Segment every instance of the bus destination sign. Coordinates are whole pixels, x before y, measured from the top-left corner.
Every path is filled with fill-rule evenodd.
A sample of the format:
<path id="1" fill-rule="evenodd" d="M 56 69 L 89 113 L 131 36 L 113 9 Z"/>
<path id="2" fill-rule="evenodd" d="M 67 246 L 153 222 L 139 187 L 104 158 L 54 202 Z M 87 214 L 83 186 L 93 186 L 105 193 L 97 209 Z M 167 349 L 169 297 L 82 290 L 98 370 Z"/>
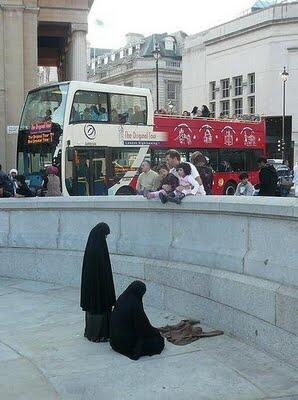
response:
<path id="1" fill-rule="evenodd" d="M 28 145 L 42 144 L 47 143 L 52 143 L 54 134 L 52 133 L 42 133 L 40 134 L 32 134 L 28 135 L 28 142 L 27 140 Z"/>
<path id="2" fill-rule="evenodd" d="M 47 133 L 51 133 L 52 131 L 52 122 L 48 121 L 43 121 L 45 122 L 38 122 L 31 124 L 30 130 L 30 134 L 36 134 Z"/>

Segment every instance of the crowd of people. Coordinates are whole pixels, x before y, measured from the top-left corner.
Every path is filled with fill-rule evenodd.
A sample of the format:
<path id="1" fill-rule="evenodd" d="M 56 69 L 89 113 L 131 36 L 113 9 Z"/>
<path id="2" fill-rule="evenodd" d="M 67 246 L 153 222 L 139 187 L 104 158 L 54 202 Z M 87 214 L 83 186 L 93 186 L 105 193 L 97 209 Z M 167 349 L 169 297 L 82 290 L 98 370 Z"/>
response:
<path id="1" fill-rule="evenodd" d="M 192 154 L 190 162 L 182 162 L 180 153 L 176 150 L 172 149 L 167 151 L 165 155 L 165 162 L 160 164 L 153 171 L 150 161 L 144 160 L 141 165 L 141 172 L 138 177 L 136 187 L 136 194 L 141 195 L 148 199 L 160 199 L 162 203 L 171 202 L 180 204 L 183 198 L 187 196 L 197 196 L 212 195 L 212 191 L 214 180 L 214 172 L 207 159 L 201 152 L 197 151 Z M 235 196 L 276 196 L 287 197 L 292 187 L 294 186 L 295 197 L 298 197 L 298 162 L 288 176 L 278 177 L 277 171 L 275 167 L 267 162 L 266 158 L 262 157 L 258 159 L 259 177 L 259 184 L 253 186 L 249 180 L 249 176 L 245 171 L 239 175 L 239 182 L 235 192 Z M 8 174 L 4 173 L 0 164 L 0 197 L 9 198 L 14 197 L 18 198 L 39 196 L 48 197 L 54 197 L 62 195 L 58 168 L 52 165 L 46 168 L 41 187 L 34 191 L 29 188 L 24 175 L 18 173 L 17 169 L 11 169 Z M 230 166 L 228 162 L 224 161 L 221 164 L 222 167 L 221 172 L 229 172 Z"/>
<path id="2" fill-rule="evenodd" d="M 162 203 L 171 202 L 179 204 L 185 196 L 194 196 L 211 195 L 214 178 L 214 171 L 208 164 L 207 158 L 199 151 L 194 152 L 191 157 L 191 162 L 181 162 L 181 156 L 177 150 L 169 150 L 166 154 L 166 163 L 160 164 L 155 171 L 151 168 L 150 161 L 144 161 L 141 166 L 142 171 L 138 178 L 136 189 L 138 194 L 142 195 L 148 199 L 160 199 Z M 258 159 L 259 177 L 259 184 L 254 186 L 250 183 L 248 174 L 244 172 L 239 175 L 239 182 L 235 192 L 235 196 L 276 196 L 278 193 L 278 183 L 279 185 L 279 195 L 285 197 L 288 195 L 292 185 L 295 185 L 295 196 L 298 196 L 298 164 L 294 167 L 293 176 L 279 182 L 277 172 L 274 166 L 268 163 L 266 158 L 262 157 Z M 223 161 L 223 166 L 225 172 L 229 171 L 229 164 Z"/>
<path id="3" fill-rule="evenodd" d="M 58 168 L 52 165 L 47 167 L 45 173 L 40 192 L 33 192 L 29 187 L 23 174 L 18 174 L 18 171 L 15 169 L 11 169 L 8 174 L 3 171 L 0 163 L 0 198 L 21 198 L 34 197 L 39 195 L 50 197 L 62 196 L 60 179 L 58 175 Z"/>

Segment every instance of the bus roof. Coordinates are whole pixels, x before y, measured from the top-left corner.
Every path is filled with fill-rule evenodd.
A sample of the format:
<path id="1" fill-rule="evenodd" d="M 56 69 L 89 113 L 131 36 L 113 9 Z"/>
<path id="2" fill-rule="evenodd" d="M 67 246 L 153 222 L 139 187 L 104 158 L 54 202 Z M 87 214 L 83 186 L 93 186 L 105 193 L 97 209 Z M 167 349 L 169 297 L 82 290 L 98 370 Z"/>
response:
<path id="1" fill-rule="evenodd" d="M 69 85 L 74 91 L 78 90 L 82 90 L 97 91 L 111 93 L 117 93 L 146 96 L 150 95 L 150 90 L 145 88 L 132 87 L 128 86 L 112 85 L 92 82 L 80 81 L 66 81 L 62 82 L 52 82 L 38 87 L 34 89 L 29 91 L 29 93 L 33 92 L 47 88 L 56 86 L 61 85 Z"/>

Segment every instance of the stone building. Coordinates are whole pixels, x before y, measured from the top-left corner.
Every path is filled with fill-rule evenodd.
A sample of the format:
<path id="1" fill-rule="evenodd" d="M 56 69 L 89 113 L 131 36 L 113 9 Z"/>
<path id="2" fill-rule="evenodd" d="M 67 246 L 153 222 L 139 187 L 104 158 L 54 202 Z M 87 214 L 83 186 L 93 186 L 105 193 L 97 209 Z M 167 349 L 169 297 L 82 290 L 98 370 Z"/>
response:
<path id="1" fill-rule="evenodd" d="M 195 105 L 208 104 L 211 110 L 217 118 L 221 113 L 228 115 L 257 114 L 269 117 L 268 133 L 272 136 L 269 141 L 276 146 L 277 141 L 281 138 L 282 102 L 283 85 L 281 77 L 284 65 L 289 73 L 289 78 L 286 84 L 286 133 L 288 152 L 293 153 L 294 149 L 291 140 L 295 140 L 295 159 L 298 160 L 298 111 L 297 107 L 298 73 L 298 2 L 279 3 L 275 1 L 257 1 L 254 7 L 245 15 L 221 25 L 188 37 L 185 42 L 183 58 L 183 75 L 182 100 L 183 108 L 190 109 Z"/>
<path id="2" fill-rule="evenodd" d="M 15 167 L 16 157 L 17 128 L 20 118 L 20 114 L 26 93 L 38 85 L 38 66 L 58 67 L 59 80 L 67 80 L 74 79 L 87 80 L 86 34 L 88 29 L 87 19 L 93 0 L 0 0 L 0 163 L 7 169 Z"/>
<path id="3" fill-rule="evenodd" d="M 130 33 L 126 35 L 127 44 L 124 47 L 96 57 L 90 57 L 88 75 L 88 79 L 91 81 L 112 84 L 149 88 L 152 92 L 154 104 L 156 109 L 156 63 L 152 53 L 157 45 L 160 49 L 159 70 L 159 108 L 163 108 L 169 111 L 172 107 L 173 112 L 181 112 L 181 92 L 182 70 L 182 51 L 186 34 L 180 31 L 173 34 L 155 34 L 145 38 L 143 35 Z"/>

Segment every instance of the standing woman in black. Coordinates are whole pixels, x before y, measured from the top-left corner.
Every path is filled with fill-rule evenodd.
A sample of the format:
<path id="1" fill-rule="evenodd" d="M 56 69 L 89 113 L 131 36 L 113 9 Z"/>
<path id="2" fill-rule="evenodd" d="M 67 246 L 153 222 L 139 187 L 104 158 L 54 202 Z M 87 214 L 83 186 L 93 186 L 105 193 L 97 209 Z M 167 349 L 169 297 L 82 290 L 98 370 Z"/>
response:
<path id="1" fill-rule="evenodd" d="M 110 260 L 109 253 L 106 241 L 106 237 L 110 232 L 109 226 L 105 223 L 99 223 L 90 232 L 85 250 L 83 263 L 81 283 L 81 307 L 85 313 L 85 317 L 86 323 L 84 336 L 90 341 L 95 342 L 108 341 L 110 334 L 110 319 L 112 307 L 115 303 L 116 299 Z"/>

